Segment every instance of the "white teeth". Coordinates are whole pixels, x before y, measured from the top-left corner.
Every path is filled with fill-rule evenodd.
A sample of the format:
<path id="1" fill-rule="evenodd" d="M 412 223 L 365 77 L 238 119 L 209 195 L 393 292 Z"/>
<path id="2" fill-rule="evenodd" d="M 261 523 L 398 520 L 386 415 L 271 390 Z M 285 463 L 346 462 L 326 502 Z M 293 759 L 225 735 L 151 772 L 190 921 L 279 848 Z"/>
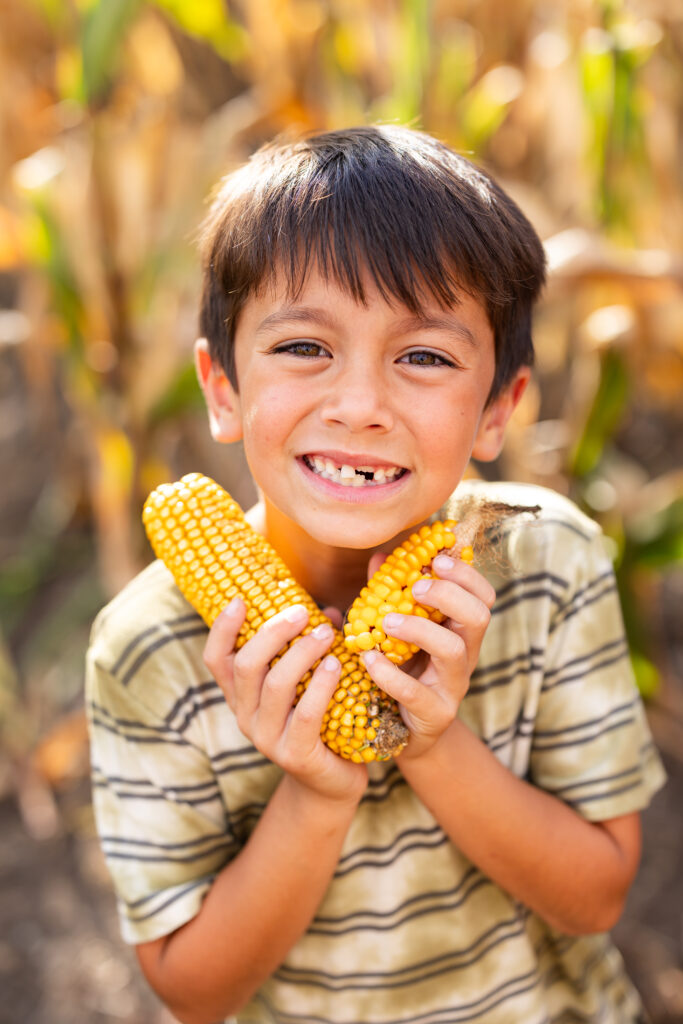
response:
<path id="1" fill-rule="evenodd" d="M 305 457 L 309 467 L 317 474 L 333 482 L 347 486 L 360 487 L 378 485 L 393 481 L 397 476 L 403 472 L 400 467 L 375 467 L 368 465 L 354 467 L 348 464 L 336 465 L 331 459 L 316 455 Z"/>

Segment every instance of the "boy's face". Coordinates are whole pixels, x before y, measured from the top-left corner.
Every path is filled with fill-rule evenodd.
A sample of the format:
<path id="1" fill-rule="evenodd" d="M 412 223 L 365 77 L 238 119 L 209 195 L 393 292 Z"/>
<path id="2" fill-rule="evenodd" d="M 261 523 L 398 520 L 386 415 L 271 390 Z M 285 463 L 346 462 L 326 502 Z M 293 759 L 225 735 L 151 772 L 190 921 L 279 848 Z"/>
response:
<path id="1" fill-rule="evenodd" d="M 486 407 L 494 372 L 494 338 L 485 311 L 478 301 L 463 293 L 460 305 L 448 311 L 427 302 L 419 319 L 404 306 L 385 303 L 371 280 L 365 281 L 367 305 L 361 305 L 336 284 L 312 269 L 296 301 L 288 297 L 285 284 L 276 282 L 245 303 L 235 334 L 235 359 L 239 393 L 235 393 L 220 371 L 199 360 L 200 374 L 212 415 L 214 437 L 226 441 L 243 438 L 246 457 L 254 478 L 265 499 L 317 541 L 337 547 L 373 549 L 428 518 L 443 505 L 461 479 L 471 454 L 485 460 L 497 456 L 506 422 L 517 398 L 510 390 Z"/>

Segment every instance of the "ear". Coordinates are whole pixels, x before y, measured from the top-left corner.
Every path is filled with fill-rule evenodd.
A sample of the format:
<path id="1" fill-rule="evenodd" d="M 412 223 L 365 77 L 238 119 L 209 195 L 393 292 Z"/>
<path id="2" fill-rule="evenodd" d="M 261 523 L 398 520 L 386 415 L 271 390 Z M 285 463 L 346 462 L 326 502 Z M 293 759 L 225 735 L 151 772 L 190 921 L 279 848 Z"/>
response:
<path id="1" fill-rule="evenodd" d="M 471 456 L 480 461 L 492 461 L 498 457 L 502 448 L 506 427 L 513 412 L 525 391 L 531 375 L 530 367 L 521 367 L 511 382 L 483 411 Z"/>
<path id="2" fill-rule="evenodd" d="M 241 409 L 238 395 L 222 369 L 215 364 L 211 357 L 207 340 L 200 337 L 195 344 L 194 351 L 196 372 L 207 406 L 212 437 L 218 442 L 227 443 L 240 440 L 242 436 Z"/>

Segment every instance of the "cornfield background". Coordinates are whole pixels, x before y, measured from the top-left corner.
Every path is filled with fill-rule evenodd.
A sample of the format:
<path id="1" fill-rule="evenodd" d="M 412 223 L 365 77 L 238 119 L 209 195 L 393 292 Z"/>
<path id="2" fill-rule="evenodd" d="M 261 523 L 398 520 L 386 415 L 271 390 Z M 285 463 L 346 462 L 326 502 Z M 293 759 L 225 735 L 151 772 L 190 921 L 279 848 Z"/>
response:
<path id="1" fill-rule="evenodd" d="M 683 4 L 676 0 L 214 0 L 0 0 L 0 668 L 0 885 L 1 1020 L 39 1024 L 170 1020 L 139 982 L 131 956 L 118 939 L 108 884 L 93 836 L 82 703 L 83 655 L 95 611 L 151 558 L 138 521 L 142 501 L 153 485 L 195 469 L 207 471 L 247 505 L 254 493 L 240 450 L 213 449 L 191 363 L 199 280 L 194 238 L 207 196 L 218 178 L 278 132 L 397 120 L 428 130 L 489 168 L 525 209 L 546 243 L 552 275 L 536 321 L 537 368 L 498 464 L 472 471 L 540 483 L 568 494 L 601 523 L 612 545 L 636 675 L 672 781 L 648 813 L 644 864 L 618 938 L 656 1024 L 683 1020 L 683 765 L 683 643 L 679 632 L 683 603 L 683 190 Z"/>

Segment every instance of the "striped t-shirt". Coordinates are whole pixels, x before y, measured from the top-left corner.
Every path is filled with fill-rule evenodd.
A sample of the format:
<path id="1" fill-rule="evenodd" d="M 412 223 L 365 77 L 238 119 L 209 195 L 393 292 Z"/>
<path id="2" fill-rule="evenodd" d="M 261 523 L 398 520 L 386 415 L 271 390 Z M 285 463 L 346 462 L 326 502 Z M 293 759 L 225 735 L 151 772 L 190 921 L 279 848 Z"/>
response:
<path id="1" fill-rule="evenodd" d="M 308 930 L 239 1016 L 239 1021 L 290 1024 L 541 1024 L 579 1022 L 623 1024 L 637 1020 L 641 1005 L 608 936 L 569 937 L 556 930 L 489 880 L 456 848 L 404 780 L 394 762 L 369 765 L 369 784 L 349 831 L 331 884 Z M 202 660 L 207 629 L 181 596 L 165 567 L 156 561 L 101 612 L 94 626 L 88 662 L 87 699 L 91 729 L 94 805 L 101 841 L 116 889 L 124 940 L 137 944 L 169 933 L 196 915 L 214 878 L 245 843 L 282 774 L 246 740 Z M 462 484 L 446 513 L 457 515 L 457 501 L 471 494 L 513 504 L 543 506 L 538 516 L 510 519 L 501 527 L 490 561 L 480 567 L 497 589 L 497 599 L 460 717 L 510 771 L 556 796 L 590 821 L 609 819 L 642 809 L 665 780 L 630 670 L 613 573 L 598 528 L 565 499 L 538 487 L 470 482 Z M 239 922 L 225 921 L 239 942 Z"/>

